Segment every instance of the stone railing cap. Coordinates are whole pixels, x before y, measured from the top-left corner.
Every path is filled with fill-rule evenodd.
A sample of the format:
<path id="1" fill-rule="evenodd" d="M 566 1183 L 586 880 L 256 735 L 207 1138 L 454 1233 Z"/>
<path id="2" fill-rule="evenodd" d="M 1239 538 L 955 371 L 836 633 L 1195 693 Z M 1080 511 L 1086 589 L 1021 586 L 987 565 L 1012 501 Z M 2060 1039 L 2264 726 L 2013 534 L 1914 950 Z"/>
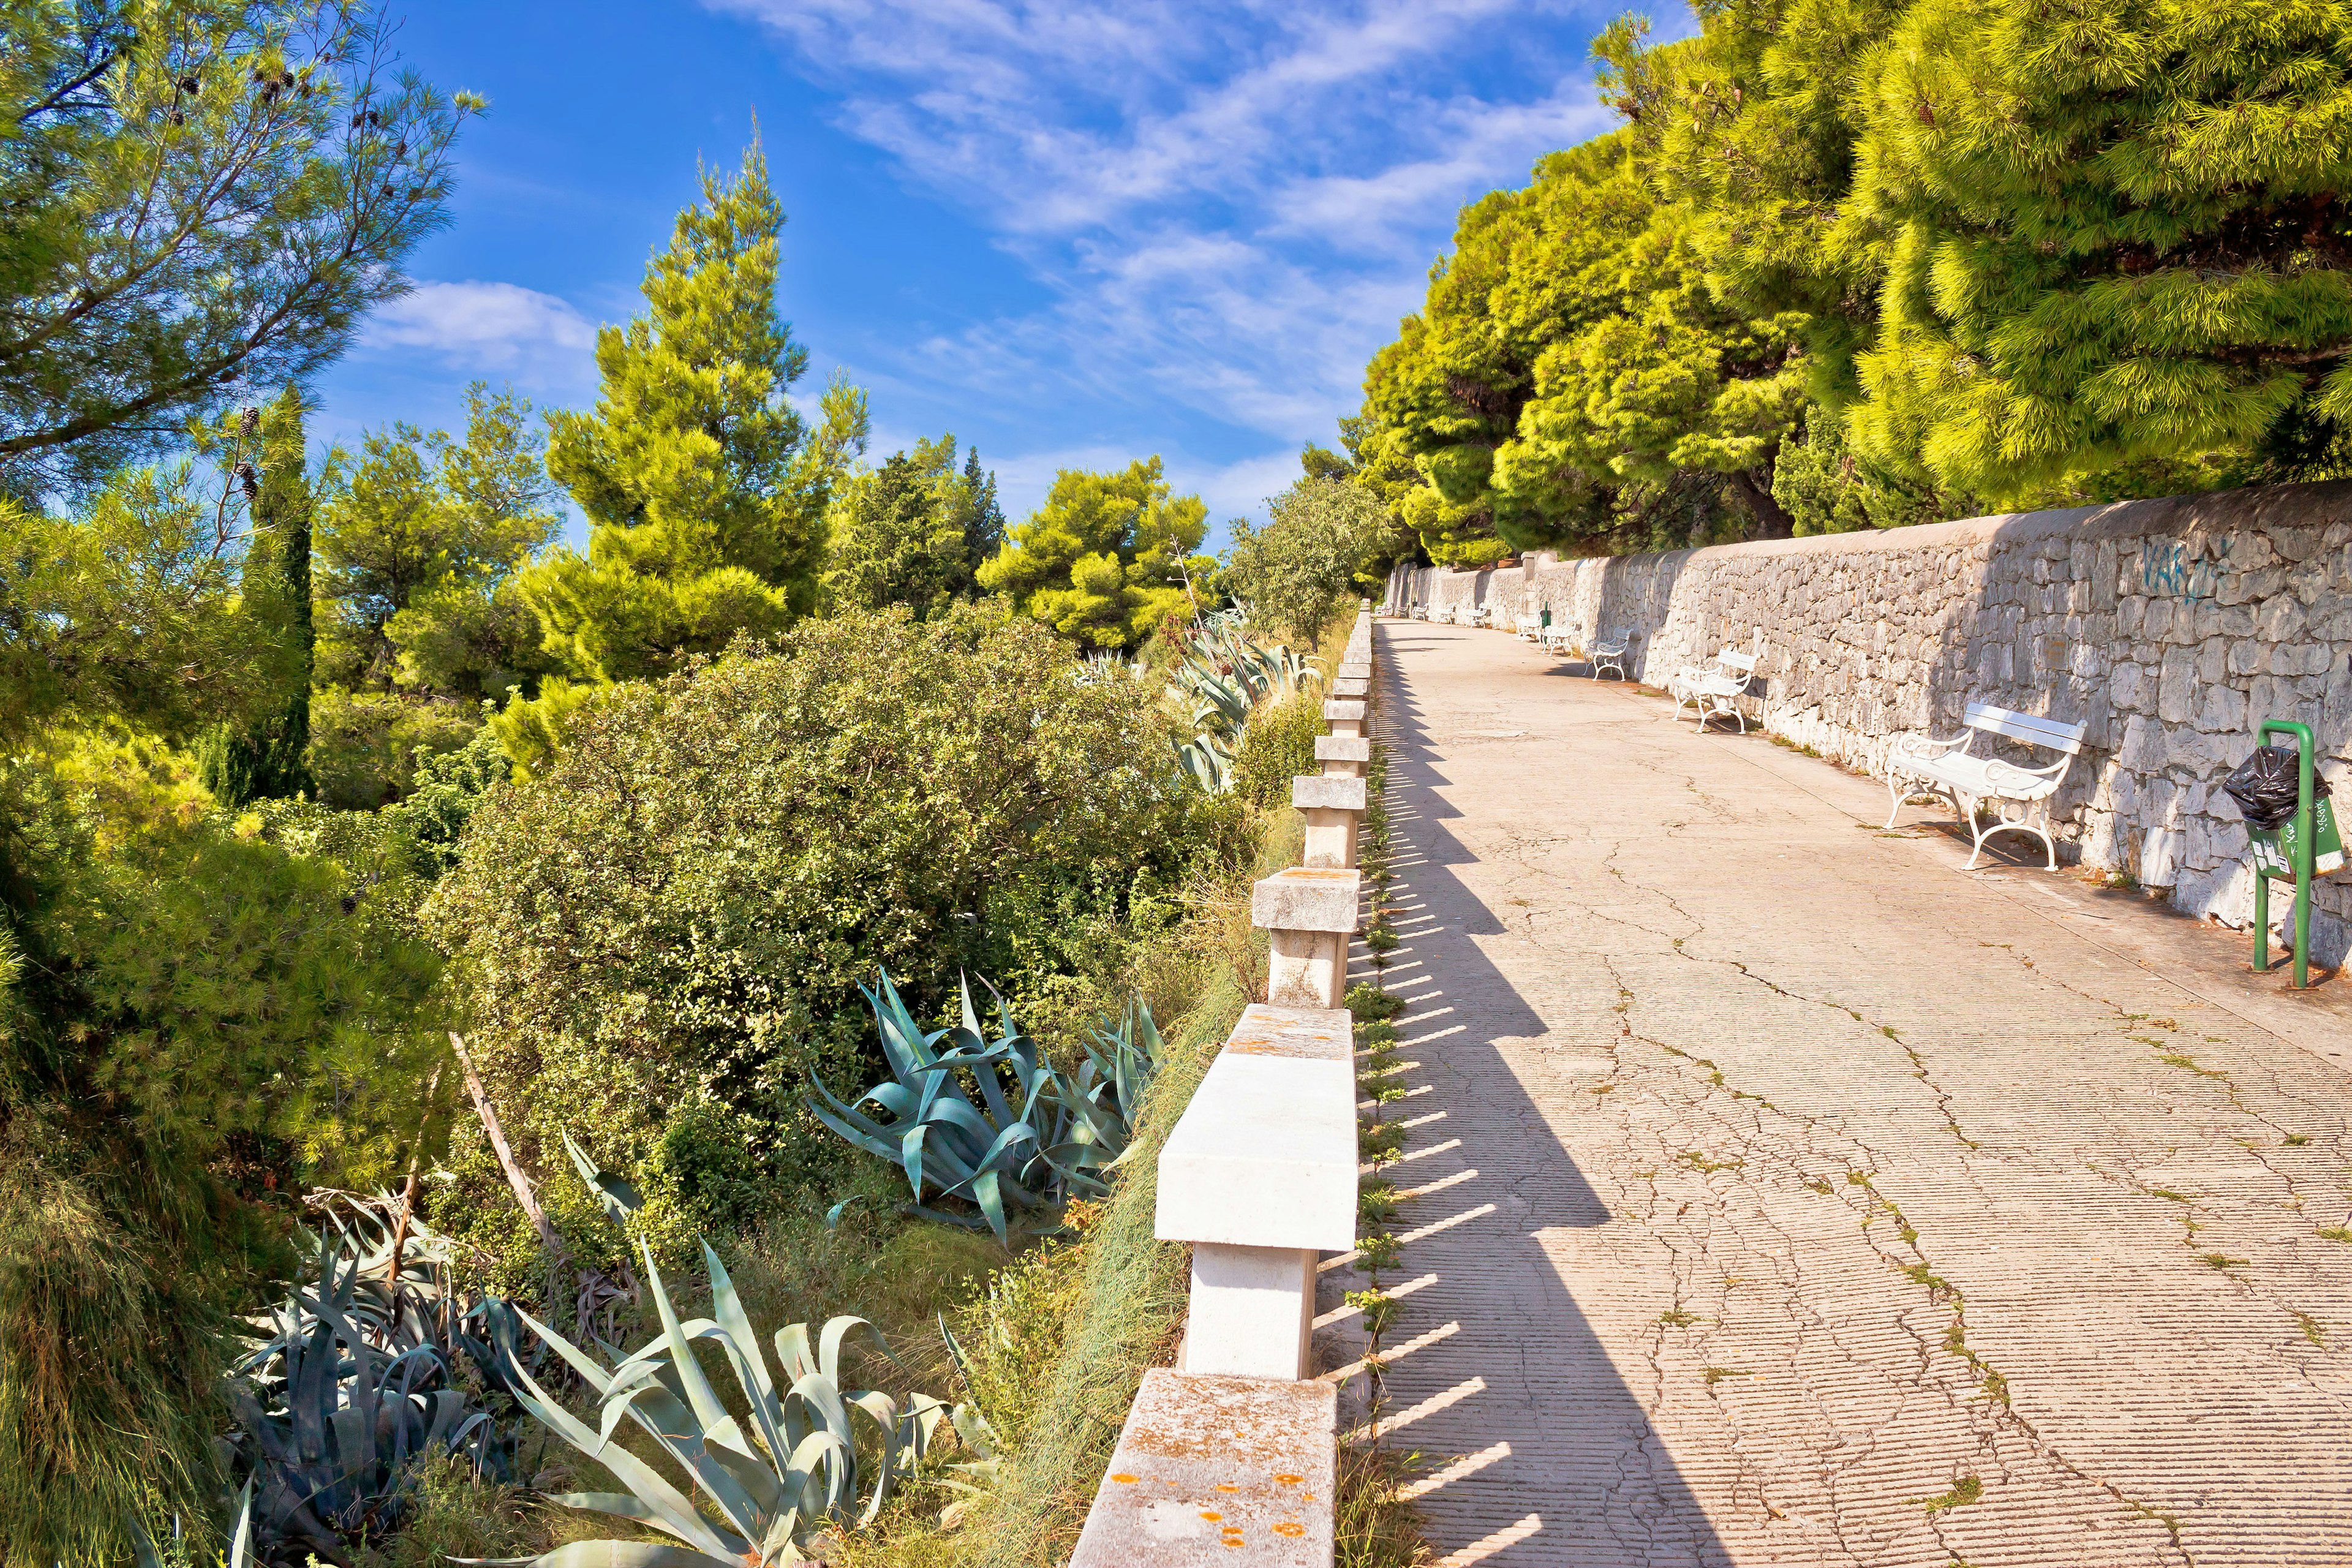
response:
<path id="1" fill-rule="evenodd" d="M 1359 1170 L 1351 1016 L 1346 1011 L 1255 1006 L 1249 1009 L 1199 1085 L 1159 1156 L 1154 1234 L 1161 1239 L 1233 1246 L 1344 1251 L 1356 1242 Z"/>
<path id="2" fill-rule="evenodd" d="M 1192 1373 L 1155 1367 L 1146 1372 L 1071 1560 L 1071 1568 L 1173 1568 L 1244 1561 L 1272 1568 L 1328 1568 L 1335 1552 L 1337 1388 L 1332 1383 Z"/>
<path id="3" fill-rule="evenodd" d="M 1325 701 L 1321 714 L 1326 721 L 1362 721 L 1367 715 L 1367 703 L 1361 700 L 1347 699 L 1336 699 Z"/>
<path id="4" fill-rule="evenodd" d="M 1293 782 L 1292 805 L 1300 810 L 1318 809 L 1361 812 L 1365 810 L 1367 799 L 1366 781 L 1360 777 L 1345 777 L 1328 775 L 1296 775 Z"/>
<path id="5" fill-rule="evenodd" d="M 1262 929 L 1353 933 L 1359 925 L 1361 879 L 1359 870 L 1297 867 L 1288 868 L 1256 882 L 1252 889 L 1252 924 Z"/>
<path id="6" fill-rule="evenodd" d="M 1336 736 L 1325 735 L 1315 737 L 1315 756 L 1319 761 L 1333 761 L 1366 763 L 1370 762 L 1371 741 L 1368 736 Z"/>
<path id="7" fill-rule="evenodd" d="M 1362 699 L 1369 696 L 1370 684 L 1368 678 L 1341 675 L 1334 679 L 1328 689 L 1330 697 L 1338 699 Z"/>

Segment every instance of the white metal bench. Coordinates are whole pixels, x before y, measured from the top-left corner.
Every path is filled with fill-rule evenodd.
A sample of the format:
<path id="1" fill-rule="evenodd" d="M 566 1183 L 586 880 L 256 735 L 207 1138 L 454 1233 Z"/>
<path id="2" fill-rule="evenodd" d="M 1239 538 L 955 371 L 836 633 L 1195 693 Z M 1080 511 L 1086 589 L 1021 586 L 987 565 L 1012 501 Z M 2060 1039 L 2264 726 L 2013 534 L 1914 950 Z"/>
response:
<path id="1" fill-rule="evenodd" d="M 1478 628 L 1490 626 L 1492 619 L 1492 605 L 1479 605 L 1467 610 L 1466 617 L 1458 623 Z"/>
<path id="2" fill-rule="evenodd" d="M 2087 727 L 2018 712 L 1989 704 L 1971 702 L 1965 707 L 1963 735 L 1945 740 L 1919 733 L 1897 738 L 1888 753 L 1887 782 L 1892 801 L 1886 827 L 1892 829 L 1902 805 L 1917 795 L 1948 799 L 1973 834 L 1974 846 L 1966 868 L 1974 868 L 1986 839 L 2001 831 L 2022 831 L 2038 836 L 2045 845 L 2046 869 L 2057 869 L 2046 802 L 2056 794 L 2082 744 Z M 2060 753 L 2057 762 L 2038 770 L 1972 752 L 1971 745 L 1979 732 Z M 1990 826 L 1979 820 L 1979 806 L 1989 804 L 1995 809 Z"/>
<path id="3" fill-rule="evenodd" d="M 1597 680 L 1603 669 L 1614 669 L 1622 680 L 1630 679 L 1623 662 L 1630 650 L 1631 637 L 1622 633 L 1613 640 L 1597 640 L 1587 646 L 1583 651 L 1590 666 L 1591 678 Z"/>
<path id="4" fill-rule="evenodd" d="M 1549 625 L 1549 616 L 1548 611 L 1539 614 L 1520 614 L 1515 616 L 1514 622 L 1517 634 L 1522 640 L 1538 641 L 1543 628 Z"/>
<path id="5" fill-rule="evenodd" d="M 1744 736 L 1746 717 L 1738 701 L 1748 694 L 1764 645 L 1760 631 L 1750 652 L 1726 647 L 1717 656 L 1712 667 L 1688 667 L 1668 679 L 1668 691 L 1675 704 L 1675 718 L 1686 705 L 1695 709 L 1698 728 L 1703 731 L 1709 720 L 1726 716 L 1734 718 Z"/>

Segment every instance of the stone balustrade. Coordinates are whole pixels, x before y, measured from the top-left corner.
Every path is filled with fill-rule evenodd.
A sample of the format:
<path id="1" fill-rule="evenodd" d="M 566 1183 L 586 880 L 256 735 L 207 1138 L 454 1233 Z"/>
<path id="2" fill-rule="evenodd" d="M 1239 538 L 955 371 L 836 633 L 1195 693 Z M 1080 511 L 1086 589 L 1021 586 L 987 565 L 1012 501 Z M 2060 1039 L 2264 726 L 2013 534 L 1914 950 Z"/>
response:
<path id="1" fill-rule="evenodd" d="M 1192 1279 L 1179 1367 L 1147 1372 L 1071 1561 L 1073 1568 L 1169 1568 L 1210 1563 L 1330 1568 L 1335 1555 L 1337 1388 L 1313 1377 L 1311 1335 L 1319 1257 L 1355 1246 L 1359 1171 L 1352 1017 L 1342 1006 L 1349 938 L 1360 924 L 1361 878 L 1355 867 L 1358 826 L 1366 807 L 1373 644 L 1370 610 L 1362 607 L 1324 711 L 1334 731 L 1316 742 L 1323 773 L 1296 778 L 1292 800 L 1307 825 L 1303 864 L 1263 879 L 1253 889 L 1252 921 L 1269 933 L 1268 1001 L 1246 1007 L 1159 1155 L 1154 1235 L 1192 1246 Z"/>

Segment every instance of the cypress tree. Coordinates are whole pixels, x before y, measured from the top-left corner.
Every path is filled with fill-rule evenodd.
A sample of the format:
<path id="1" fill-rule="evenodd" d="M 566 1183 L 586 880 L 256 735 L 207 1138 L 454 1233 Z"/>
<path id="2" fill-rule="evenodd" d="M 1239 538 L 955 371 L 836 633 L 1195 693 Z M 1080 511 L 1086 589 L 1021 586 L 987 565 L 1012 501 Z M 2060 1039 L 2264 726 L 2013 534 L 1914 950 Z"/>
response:
<path id="1" fill-rule="evenodd" d="M 259 416 L 253 535 L 242 573 L 243 613 L 268 626 L 278 653 L 272 705 L 251 719 L 220 727 L 199 748 L 199 780 L 224 805 L 236 806 L 255 799 L 289 797 L 314 788 L 306 758 L 310 737 L 310 700 L 315 643 L 311 598 L 312 489 L 306 472 L 305 408 L 299 388 L 290 385 Z"/>

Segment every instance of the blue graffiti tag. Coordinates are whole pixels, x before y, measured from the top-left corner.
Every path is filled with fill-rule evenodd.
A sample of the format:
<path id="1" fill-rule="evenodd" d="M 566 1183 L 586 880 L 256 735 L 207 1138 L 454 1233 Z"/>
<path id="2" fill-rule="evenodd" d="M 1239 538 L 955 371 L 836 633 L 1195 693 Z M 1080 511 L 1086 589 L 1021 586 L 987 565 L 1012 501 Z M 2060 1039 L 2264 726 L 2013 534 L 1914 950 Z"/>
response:
<path id="1" fill-rule="evenodd" d="M 2210 598 L 2217 596 L 2231 542 L 2224 536 L 2193 546 L 2185 541 L 2145 539 L 2141 553 L 2141 574 L 2144 591 L 2151 595 L 2177 595 L 2188 599 Z M 2209 543 L 2213 556 L 2206 558 L 2203 552 Z"/>

